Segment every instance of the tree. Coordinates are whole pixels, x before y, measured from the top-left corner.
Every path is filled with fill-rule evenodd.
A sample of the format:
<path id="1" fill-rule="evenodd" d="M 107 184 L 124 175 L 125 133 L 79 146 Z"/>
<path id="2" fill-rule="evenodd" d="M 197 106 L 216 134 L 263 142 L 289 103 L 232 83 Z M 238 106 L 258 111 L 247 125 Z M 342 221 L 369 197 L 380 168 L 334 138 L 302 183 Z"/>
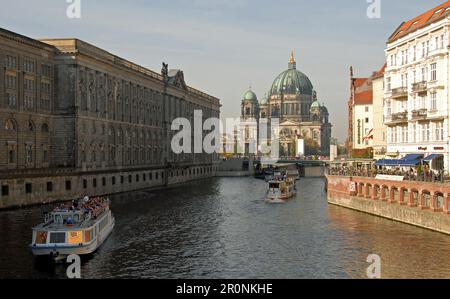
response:
<path id="1" fill-rule="evenodd" d="M 307 156 L 320 155 L 321 153 L 319 144 L 311 138 L 306 138 L 305 141 L 305 155 Z"/>

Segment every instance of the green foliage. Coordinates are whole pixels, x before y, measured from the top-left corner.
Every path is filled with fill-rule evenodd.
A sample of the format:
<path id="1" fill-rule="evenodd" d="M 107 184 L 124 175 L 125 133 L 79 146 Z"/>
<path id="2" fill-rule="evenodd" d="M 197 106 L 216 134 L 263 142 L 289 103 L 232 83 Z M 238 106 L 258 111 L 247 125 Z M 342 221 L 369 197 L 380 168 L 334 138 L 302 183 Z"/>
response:
<path id="1" fill-rule="evenodd" d="M 305 155 L 308 156 L 314 156 L 321 155 L 321 152 L 319 144 L 317 142 L 310 138 L 306 138 L 308 139 L 305 139 Z"/>
<path id="2" fill-rule="evenodd" d="M 352 157 L 354 158 L 361 159 L 373 159 L 373 148 L 366 148 L 368 149 L 360 150 L 354 150 Z"/>

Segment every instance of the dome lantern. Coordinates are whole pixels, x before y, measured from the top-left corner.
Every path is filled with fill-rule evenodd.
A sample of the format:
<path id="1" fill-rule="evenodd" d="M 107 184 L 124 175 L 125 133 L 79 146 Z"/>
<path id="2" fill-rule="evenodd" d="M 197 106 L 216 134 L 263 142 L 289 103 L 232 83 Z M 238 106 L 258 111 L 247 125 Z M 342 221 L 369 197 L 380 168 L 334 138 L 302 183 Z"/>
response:
<path id="1" fill-rule="evenodd" d="M 291 51 L 290 58 L 288 66 L 288 69 L 296 69 L 296 63 L 294 55 L 294 51 L 292 49 Z"/>

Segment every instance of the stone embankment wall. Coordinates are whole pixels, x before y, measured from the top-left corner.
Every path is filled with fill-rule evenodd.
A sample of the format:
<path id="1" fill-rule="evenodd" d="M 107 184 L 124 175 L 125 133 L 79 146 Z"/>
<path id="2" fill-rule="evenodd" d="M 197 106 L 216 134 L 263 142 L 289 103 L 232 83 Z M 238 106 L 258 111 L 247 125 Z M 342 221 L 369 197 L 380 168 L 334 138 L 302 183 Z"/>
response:
<path id="1" fill-rule="evenodd" d="M 395 181 L 379 180 L 373 178 L 334 176 L 327 176 L 327 183 L 328 199 L 329 203 L 397 221 L 425 228 L 447 234 L 450 234 L 450 185 L 424 182 L 413 182 L 407 181 L 399 182 Z"/>

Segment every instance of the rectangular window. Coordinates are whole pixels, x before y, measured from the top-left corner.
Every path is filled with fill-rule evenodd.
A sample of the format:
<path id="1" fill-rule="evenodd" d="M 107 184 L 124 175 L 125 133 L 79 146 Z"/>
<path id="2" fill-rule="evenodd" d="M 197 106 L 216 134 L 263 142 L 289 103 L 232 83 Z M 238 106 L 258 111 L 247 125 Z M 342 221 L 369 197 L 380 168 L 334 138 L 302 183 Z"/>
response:
<path id="1" fill-rule="evenodd" d="M 431 81 L 436 81 L 437 79 L 437 63 L 433 63 L 432 65 L 431 63 Z"/>
<path id="2" fill-rule="evenodd" d="M 50 93 L 51 95 L 51 84 L 46 82 L 41 82 L 41 93 L 49 95 Z"/>
<path id="3" fill-rule="evenodd" d="M 427 68 L 423 68 L 421 69 L 422 77 L 422 82 L 426 82 L 428 79 L 427 72 L 428 72 Z"/>
<path id="4" fill-rule="evenodd" d="M 17 88 L 17 78 L 16 76 L 6 75 L 5 78 L 5 87 L 8 89 L 12 89 L 16 90 Z"/>
<path id="5" fill-rule="evenodd" d="M 105 186 L 106 186 L 106 178 L 103 177 L 102 180 L 102 185 Z"/>
<path id="6" fill-rule="evenodd" d="M 97 180 L 95 177 L 93 180 L 93 187 L 96 188 L 97 186 Z"/>
<path id="7" fill-rule="evenodd" d="M 28 148 L 26 151 L 26 163 L 29 164 L 33 163 L 33 153 L 32 149 Z"/>
<path id="8" fill-rule="evenodd" d="M 140 177 L 137 173 L 136 178 L 136 182 L 139 182 L 140 181 Z"/>
<path id="9" fill-rule="evenodd" d="M 113 186 L 116 185 L 116 177 L 112 177 L 111 180 Z"/>
<path id="10" fill-rule="evenodd" d="M 130 174 L 128 178 L 129 183 L 132 183 L 132 177 Z"/>
<path id="11" fill-rule="evenodd" d="M 87 181 L 85 178 L 83 181 L 83 189 L 87 189 Z"/>
<path id="12" fill-rule="evenodd" d="M 59 232 L 55 233 L 51 233 L 50 236 L 50 242 L 48 243 L 55 244 L 61 244 L 66 243 L 66 233 L 64 232 Z"/>
<path id="13" fill-rule="evenodd" d="M 48 163 L 49 159 L 48 158 L 48 152 L 49 151 L 45 150 L 43 152 L 43 163 Z"/>
<path id="14" fill-rule="evenodd" d="M 1 195 L 5 197 L 8 196 L 9 196 L 9 186 L 5 185 L 3 185 L 1 191 Z"/>
<path id="15" fill-rule="evenodd" d="M 51 77 L 51 67 L 49 65 L 43 64 L 42 64 L 41 68 L 41 72 L 42 76 Z"/>
<path id="16" fill-rule="evenodd" d="M 121 176 L 120 179 L 121 184 L 124 184 L 124 176 Z"/>
<path id="17" fill-rule="evenodd" d="M 24 82 L 24 88 L 26 91 L 30 91 L 31 92 L 35 91 L 35 86 L 36 88 L 35 81 L 30 79 L 25 79 Z"/>
<path id="18" fill-rule="evenodd" d="M 71 181 L 69 180 L 68 179 L 65 183 L 65 187 L 66 191 L 70 191 L 72 189 L 71 186 Z"/>
<path id="19" fill-rule="evenodd" d="M 8 152 L 8 160 L 9 164 L 14 164 L 15 162 L 15 151 L 11 149 Z"/>
<path id="20" fill-rule="evenodd" d="M 149 180 L 153 180 L 152 173 L 149 173 Z"/>
<path id="21" fill-rule="evenodd" d="M 17 105 L 17 98 L 16 94 L 12 93 L 6 93 L 6 97 L 7 105 L 10 107 L 16 107 Z"/>
<path id="22" fill-rule="evenodd" d="M 7 68 L 12 69 L 17 69 L 17 58 L 13 56 L 7 55 L 6 58 L 5 64 Z"/>
<path id="23" fill-rule="evenodd" d="M 26 109 L 30 110 L 34 108 L 34 101 L 35 101 L 33 96 L 29 95 L 25 95 L 24 97 L 25 107 Z"/>
<path id="24" fill-rule="evenodd" d="M 386 79 L 386 88 L 387 92 L 391 91 L 391 78 L 389 77 L 387 78 Z"/>
<path id="25" fill-rule="evenodd" d="M 27 72 L 31 73 L 35 73 L 36 69 L 35 62 L 31 60 L 25 60 L 24 63 L 24 71 Z"/>
<path id="26" fill-rule="evenodd" d="M 32 184 L 30 183 L 26 183 L 25 188 L 26 194 L 31 194 L 32 192 Z"/>
<path id="27" fill-rule="evenodd" d="M 46 185 L 47 192 L 52 192 L 53 190 L 53 183 L 51 182 L 47 182 L 47 187 Z"/>
<path id="28" fill-rule="evenodd" d="M 402 85 L 403 88 L 407 88 L 408 86 L 408 74 L 406 73 L 407 74 L 403 74 L 401 75 Z"/>
<path id="29" fill-rule="evenodd" d="M 437 94 L 436 92 L 432 92 L 431 95 L 430 109 L 433 111 L 436 111 L 437 109 Z"/>

